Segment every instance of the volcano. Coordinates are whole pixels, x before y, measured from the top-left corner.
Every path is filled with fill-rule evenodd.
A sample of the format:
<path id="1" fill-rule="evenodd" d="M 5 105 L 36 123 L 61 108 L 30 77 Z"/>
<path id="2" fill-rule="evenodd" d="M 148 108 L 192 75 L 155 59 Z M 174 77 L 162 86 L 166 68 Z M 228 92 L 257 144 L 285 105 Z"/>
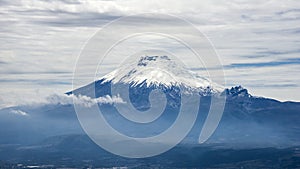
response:
<path id="1" fill-rule="evenodd" d="M 167 104 L 160 122 L 156 126 L 151 124 L 140 127 L 133 123 L 128 122 L 114 110 L 113 105 L 100 105 L 100 108 L 109 113 L 104 113 L 107 119 L 116 129 L 120 130 L 129 135 L 137 137 L 139 132 L 143 134 L 139 137 L 152 136 L 162 132 L 169 127 L 176 118 L 181 106 L 181 99 L 182 95 L 197 95 L 200 99 L 200 105 L 192 105 L 199 107 L 199 113 L 194 127 L 187 138 L 188 142 L 196 142 L 208 114 L 211 104 L 211 98 L 226 97 L 226 101 L 223 116 L 218 128 L 211 138 L 207 142 L 216 143 L 227 143 L 241 145 L 261 146 L 298 144 L 298 139 L 300 136 L 295 129 L 300 129 L 296 119 L 300 120 L 300 107 L 299 103 L 293 102 L 282 102 L 272 99 L 254 96 L 249 93 L 248 90 L 239 85 L 231 88 L 226 88 L 211 81 L 189 70 L 179 61 L 174 58 L 166 56 L 142 56 L 137 59 L 129 59 L 117 69 L 101 77 L 96 81 L 68 93 L 67 94 L 83 95 L 94 98 L 102 97 L 106 95 L 112 95 L 112 89 L 117 86 L 129 91 L 129 102 L 138 110 L 142 112 L 152 108 L 149 99 L 150 92 L 157 89 L 164 93 L 167 99 Z"/>
<path id="2" fill-rule="evenodd" d="M 167 56 L 142 56 L 138 59 L 129 59 L 118 68 L 115 70 L 101 77 L 96 81 L 73 91 L 67 93 L 67 94 L 84 95 L 94 98 L 101 97 L 105 95 L 111 95 L 111 89 L 115 86 L 126 89 L 129 88 L 130 101 L 139 109 L 143 110 L 149 108 L 148 98 L 151 91 L 157 89 L 163 92 L 168 99 L 168 104 L 176 107 L 180 107 L 180 95 L 189 95 L 193 94 L 201 96 L 216 96 L 222 94 L 225 88 L 211 81 L 207 78 L 200 76 L 196 73 L 191 71 L 184 66 L 180 61 L 175 58 L 171 58 Z"/>
<path id="3" fill-rule="evenodd" d="M 190 106 L 198 108 L 198 115 L 195 120 L 194 126 L 178 146 L 164 155 L 153 158 L 148 167 L 155 161 L 164 161 L 165 169 L 172 164 L 180 165 L 178 163 L 191 164 L 192 168 L 203 167 L 204 160 L 210 166 L 241 161 L 250 161 L 251 166 L 254 159 L 263 163 L 267 167 L 270 161 L 282 161 L 282 154 L 287 158 L 286 162 L 299 160 L 299 156 L 300 136 L 300 102 L 281 102 L 273 99 L 255 96 L 251 95 L 247 89 L 239 85 L 234 87 L 226 88 L 213 82 L 207 78 L 201 76 L 189 70 L 176 59 L 166 56 L 142 56 L 137 59 L 129 59 L 117 69 L 101 77 L 91 83 L 69 92 L 65 95 L 77 97 L 81 96 L 89 99 L 106 98 L 112 98 L 119 95 L 125 101 L 124 105 L 132 104 L 133 108 L 141 113 L 147 113 L 153 103 L 161 102 L 162 96 L 150 94 L 157 90 L 161 92 L 166 100 L 166 105 L 161 116 L 152 122 L 143 124 L 130 121 L 122 116 L 115 107 L 117 103 L 97 103 L 106 120 L 113 128 L 127 136 L 141 138 L 154 136 L 164 132 L 174 123 L 182 106 L 182 96 L 193 96 L 200 99 L 200 104 L 194 104 L 193 100 L 189 100 Z M 111 160 L 110 166 L 114 166 L 116 159 L 122 160 L 122 164 L 130 166 L 127 159 L 121 159 L 106 152 L 90 140 L 82 129 L 72 103 L 59 101 L 36 105 L 27 105 L 11 107 L 0 110 L 0 160 L 12 159 L 16 161 L 33 161 L 46 163 L 50 161 L 63 164 L 67 158 L 73 166 L 74 161 L 82 161 L 88 158 L 97 161 L 100 156 L 103 161 Z M 207 141 L 199 145 L 198 139 L 208 115 L 213 98 L 226 98 L 223 115 L 215 131 Z M 128 92 L 128 99 L 123 98 L 120 88 Z M 182 159 L 182 155 L 187 158 L 183 161 L 176 157 Z M 223 160 L 215 162 L 216 157 Z M 130 165 L 135 166 L 137 160 Z"/>

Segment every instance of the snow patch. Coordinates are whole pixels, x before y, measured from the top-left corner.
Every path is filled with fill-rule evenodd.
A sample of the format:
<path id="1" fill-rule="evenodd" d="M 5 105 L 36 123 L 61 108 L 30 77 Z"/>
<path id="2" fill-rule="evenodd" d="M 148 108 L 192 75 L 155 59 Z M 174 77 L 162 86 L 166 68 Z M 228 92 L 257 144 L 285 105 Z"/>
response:
<path id="1" fill-rule="evenodd" d="M 179 61 L 174 58 L 171 58 L 167 56 L 142 56 L 139 60 L 130 59 L 117 69 L 99 79 L 104 79 L 103 83 L 107 82 L 111 82 L 115 84 L 120 83 L 130 84 L 132 86 L 137 86 L 143 83 L 145 83 L 148 87 L 152 85 L 158 86 L 162 85 L 166 87 L 178 86 L 186 89 L 198 91 L 203 91 L 209 89 L 213 93 L 221 93 L 225 88 L 221 86 L 212 82 L 208 79 L 200 76 L 194 72 L 189 70 Z"/>

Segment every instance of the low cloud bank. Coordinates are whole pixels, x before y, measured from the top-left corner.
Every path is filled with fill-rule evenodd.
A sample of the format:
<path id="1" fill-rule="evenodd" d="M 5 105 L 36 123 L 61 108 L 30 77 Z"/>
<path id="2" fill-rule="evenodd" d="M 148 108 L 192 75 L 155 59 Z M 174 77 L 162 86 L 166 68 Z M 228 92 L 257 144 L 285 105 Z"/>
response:
<path id="1" fill-rule="evenodd" d="M 102 97 L 94 98 L 82 95 L 70 95 L 54 93 L 49 95 L 45 95 L 40 93 L 36 93 L 32 92 L 34 93 L 23 95 L 12 95 L 11 97 L 17 98 L 19 99 L 15 102 L 11 102 L 11 101 L 10 97 L 0 96 L 0 110 L 5 108 L 23 106 L 28 106 L 32 107 L 41 106 L 49 104 L 55 105 L 56 104 L 64 105 L 73 104 L 78 104 L 86 107 L 90 107 L 96 104 L 107 104 L 122 103 L 126 103 L 119 95 L 115 96 L 112 96 L 106 95 Z M 16 112 L 12 112 L 12 114 L 24 114 L 26 113 Z"/>
<path id="2" fill-rule="evenodd" d="M 62 104 L 60 105 L 76 104 L 81 105 L 86 107 L 90 107 L 96 104 L 108 104 L 121 103 L 125 103 L 121 97 L 119 96 L 112 96 L 107 95 L 103 97 L 93 98 L 87 96 L 79 95 L 78 96 L 74 95 L 64 95 L 54 94 L 47 97 L 46 100 L 48 104 Z"/>

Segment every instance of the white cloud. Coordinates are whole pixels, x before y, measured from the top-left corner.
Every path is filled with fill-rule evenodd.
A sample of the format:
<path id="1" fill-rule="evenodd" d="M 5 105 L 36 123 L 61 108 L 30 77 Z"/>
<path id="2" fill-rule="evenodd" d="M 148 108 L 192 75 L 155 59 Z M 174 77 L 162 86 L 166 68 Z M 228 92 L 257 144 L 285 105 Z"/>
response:
<path id="1" fill-rule="evenodd" d="M 220 55 L 222 62 L 226 65 L 235 63 L 269 62 L 287 58 L 299 58 L 300 2 L 291 0 L 263 1 L 255 0 L 251 1 L 225 0 L 216 1 L 182 0 L 149 1 L 127 0 L 93 1 L 87 0 L 57 0 L 51 1 L 37 0 L 11 1 L 0 1 L 1 18 L 0 25 L 5 25 L 0 28 L 0 36 L 1 40 L 0 47 L 0 91 L 1 97 L 0 106 L 16 105 L 36 100 L 41 97 L 35 94 L 35 89 L 40 89 L 40 95 L 48 95 L 54 92 L 63 93 L 71 89 L 72 73 L 77 57 L 83 45 L 100 27 L 119 16 L 148 12 L 157 12 L 177 15 L 190 21 L 209 37 Z M 228 84 L 241 84 L 245 86 L 250 86 L 256 95 L 264 95 L 282 100 L 300 100 L 300 95 L 294 94 L 299 92 L 299 87 L 281 87 L 282 90 L 289 91 L 281 95 L 273 93 L 276 88 L 256 88 L 249 79 L 259 79 L 257 85 L 274 83 L 279 84 L 285 84 L 288 79 L 290 84 L 299 84 L 299 71 L 299 65 L 292 66 L 280 66 L 270 69 L 266 68 L 256 69 L 250 68 L 226 70 Z M 275 51 L 283 54 L 275 54 L 269 53 Z M 141 44 L 132 42 L 132 46 Z"/>
<path id="2" fill-rule="evenodd" d="M 23 116 L 29 116 L 29 114 L 21 110 L 11 110 L 10 113 L 13 114 Z"/>
<path id="3" fill-rule="evenodd" d="M 120 96 L 112 96 L 107 95 L 103 97 L 93 98 L 86 96 L 81 95 L 77 96 L 73 95 L 63 95 L 55 94 L 46 98 L 48 104 L 59 104 L 63 105 L 76 104 L 81 105 L 86 107 L 90 107 L 96 104 L 108 104 L 121 103 L 125 103 Z"/>
<path id="4" fill-rule="evenodd" d="M 46 91 L 36 90 L 29 91 L 28 93 L 23 91 L 22 89 L 16 89 L 15 92 L 8 91 L 5 93 L 2 92 L 3 96 L 0 96 L 0 109 L 2 108 L 16 106 L 39 106 L 47 104 L 56 104 L 67 105 L 78 104 L 83 106 L 90 107 L 96 104 L 108 104 L 121 103 L 125 103 L 121 97 L 117 95 L 118 96 L 112 96 L 106 95 L 102 97 L 96 98 L 94 99 L 86 96 L 80 95 L 79 96 L 62 94 L 63 92 L 64 91 L 58 92 L 59 91 L 54 92 L 52 88 Z M 50 96 L 46 94 L 51 93 Z"/>

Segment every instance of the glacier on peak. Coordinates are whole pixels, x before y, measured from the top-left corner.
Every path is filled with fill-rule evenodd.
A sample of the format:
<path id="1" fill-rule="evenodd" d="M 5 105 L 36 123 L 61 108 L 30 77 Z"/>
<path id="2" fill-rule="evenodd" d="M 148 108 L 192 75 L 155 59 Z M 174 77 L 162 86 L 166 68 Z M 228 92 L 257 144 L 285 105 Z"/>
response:
<path id="1" fill-rule="evenodd" d="M 189 70 L 185 67 L 183 63 L 174 58 L 165 55 L 161 56 L 149 56 L 145 55 L 147 56 L 142 56 L 138 59 L 129 59 L 118 68 L 99 79 L 103 79 L 103 83 L 107 82 L 111 82 L 115 84 L 119 83 L 128 84 L 133 87 L 144 85 L 147 87 L 154 86 L 162 86 L 168 88 L 175 86 L 180 87 L 189 91 L 203 91 L 211 93 L 221 93 L 225 88 L 217 84 L 204 77 L 199 76 L 198 74 Z"/>

